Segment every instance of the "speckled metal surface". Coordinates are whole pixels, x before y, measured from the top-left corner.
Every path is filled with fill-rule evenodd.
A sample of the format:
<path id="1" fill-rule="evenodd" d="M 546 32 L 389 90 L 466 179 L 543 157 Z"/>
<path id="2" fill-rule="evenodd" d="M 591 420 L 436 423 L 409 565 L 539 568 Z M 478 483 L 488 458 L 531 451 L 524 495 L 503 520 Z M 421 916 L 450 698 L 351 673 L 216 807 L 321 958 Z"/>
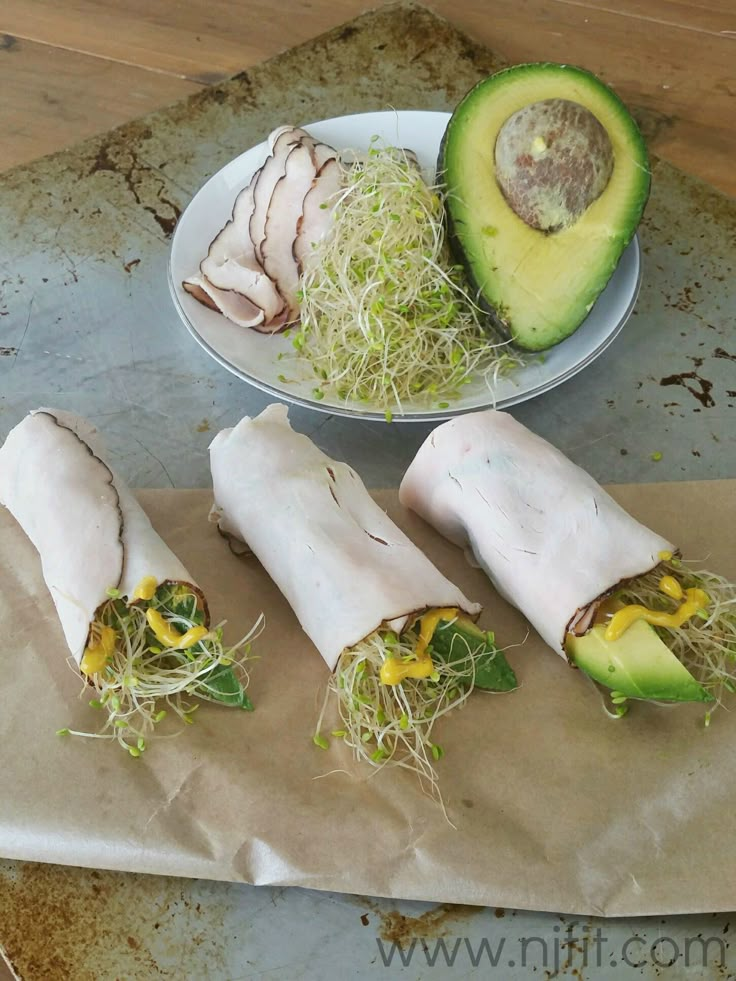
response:
<path id="1" fill-rule="evenodd" d="M 125 477 L 135 486 L 204 486 L 209 483 L 206 449 L 212 432 L 264 407 L 266 399 L 207 358 L 182 328 L 167 293 L 167 243 L 180 211 L 204 180 L 242 150 L 262 139 L 274 125 L 389 107 L 449 109 L 476 80 L 500 66 L 502 61 L 421 7 L 384 8 L 173 107 L 0 177 L 0 439 L 31 408 L 43 403 L 84 412 L 101 427 Z M 729 916 L 573 924 L 558 916 L 368 900 L 356 897 L 128 875 L 0 862 L 0 945 L 25 980 L 141 978 L 279 979 L 386 976 L 392 941 L 398 943 L 389 972 L 408 977 L 460 977 L 477 970 L 507 979 L 564 975 L 600 979 L 619 976 L 628 956 L 631 976 L 728 977 Z M 606 355 L 567 384 L 513 411 L 516 416 L 553 441 L 604 482 L 736 476 L 736 332 L 731 287 L 736 249 L 736 204 L 660 162 L 643 228 L 644 282 L 635 316 Z M 428 428 L 348 421 L 297 410 L 292 421 L 333 455 L 349 460 L 372 486 L 395 485 Z M 696 937 L 715 938 L 700 960 Z M 658 121 L 642 113 L 645 132 Z M 444 937 L 447 955 L 434 944 Z"/>
<path id="2" fill-rule="evenodd" d="M 235 885 L 44 866 L 0 864 L 0 922 L 9 959 L 24 981 L 144 981 L 163 977 L 179 981 L 342 981 L 392 977 L 461 979 L 473 975 L 510 981 L 528 981 L 529 977 L 603 981 L 619 978 L 728 979 L 735 976 L 729 969 L 730 915 L 622 921 L 573 918 L 500 909 L 373 900 L 351 895 Z"/>

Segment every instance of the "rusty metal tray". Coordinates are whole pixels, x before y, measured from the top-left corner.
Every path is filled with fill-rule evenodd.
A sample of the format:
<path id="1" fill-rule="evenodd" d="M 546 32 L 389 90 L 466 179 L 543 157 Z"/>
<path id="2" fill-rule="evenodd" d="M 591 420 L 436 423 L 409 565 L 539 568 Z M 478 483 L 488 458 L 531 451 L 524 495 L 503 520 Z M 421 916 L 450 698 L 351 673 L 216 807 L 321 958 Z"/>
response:
<path id="1" fill-rule="evenodd" d="M 182 209 L 202 182 L 242 151 L 262 139 L 276 122 L 327 117 L 394 107 L 447 110 L 482 76 L 502 67 L 503 61 L 421 6 L 395 5 L 374 12 L 187 100 L 66 151 L 0 176 L 0 440 L 29 409 L 43 403 L 82 411 L 104 430 L 121 471 L 133 486 L 207 486 L 207 447 L 211 431 L 258 411 L 269 401 L 209 360 L 181 330 L 165 281 L 170 236 Z M 680 950 L 697 933 L 727 939 L 729 916 L 570 924 L 568 917 L 389 901 L 0 861 L 0 944 L 20 977 L 29 980 L 171 977 L 258 978 L 385 977 L 384 960 L 398 941 L 405 956 L 412 941 L 422 937 L 431 955 L 435 937 L 467 938 L 475 955 L 484 938 L 494 952 L 500 939 L 510 948 L 521 936 L 543 940 L 526 964 L 506 952 L 500 961 L 503 978 L 526 978 L 533 964 L 539 973 L 585 969 L 585 978 L 616 977 L 615 954 L 629 937 L 639 935 L 630 956 L 657 965 L 647 952 L 666 934 Z M 559 445 L 603 483 L 736 477 L 736 335 L 731 294 L 736 253 L 736 203 L 660 161 L 641 234 L 644 268 L 642 291 L 634 315 L 613 349 L 564 386 L 514 410 L 516 416 Z M 349 460 L 372 486 L 394 486 L 429 427 L 408 429 L 295 411 L 295 426 L 312 435 L 330 454 Z M 415 941 L 413 966 L 404 966 L 397 947 L 392 969 L 413 978 L 431 966 Z M 431 972 L 434 978 L 472 969 L 467 946 L 451 968 L 442 954 Z M 608 938 L 596 963 L 592 949 L 570 938 L 590 937 L 601 928 Z"/>

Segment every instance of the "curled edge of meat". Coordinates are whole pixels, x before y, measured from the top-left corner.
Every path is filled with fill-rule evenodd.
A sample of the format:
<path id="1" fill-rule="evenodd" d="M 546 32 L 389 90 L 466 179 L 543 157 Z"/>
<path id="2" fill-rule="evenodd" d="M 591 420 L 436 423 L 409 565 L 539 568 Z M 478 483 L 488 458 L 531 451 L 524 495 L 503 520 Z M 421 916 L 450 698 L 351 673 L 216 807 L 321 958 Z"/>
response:
<path id="1" fill-rule="evenodd" d="M 594 625 L 595 619 L 602 604 L 619 590 L 624 585 L 635 580 L 639 576 L 634 576 L 619 581 L 612 586 L 586 606 L 576 610 L 566 627 L 566 633 L 570 633 L 577 637 L 584 636 Z M 639 575 L 645 575 L 657 566 L 656 565 L 642 571 Z"/>
<path id="2" fill-rule="evenodd" d="M 319 230 L 311 233 L 304 227 L 304 206 L 308 196 L 319 191 L 321 176 L 333 183 L 338 151 L 312 137 L 305 131 L 296 127 L 283 126 L 273 130 L 266 141 L 270 152 L 263 165 L 255 172 L 249 184 L 236 198 L 231 218 L 210 244 L 206 258 L 212 257 L 213 248 L 222 234 L 237 220 L 238 224 L 247 223 L 249 242 L 244 242 L 243 254 L 253 252 L 243 269 L 254 272 L 253 290 L 246 281 L 244 291 L 219 286 L 205 273 L 202 262 L 199 273 L 182 282 L 183 289 L 197 301 L 222 315 L 237 325 L 254 329 L 261 333 L 278 333 L 299 322 L 300 312 L 296 295 L 306 241 L 311 242 L 323 236 L 326 224 L 320 211 Z M 294 214 L 294 232 L 287 249 L 285 236 L 283 243 L 284 258 L 277 266 L 294 265 L 294 275 L 287 276 L 284 285 L 267 270 L 264 251 L 268 252 L 266 232 L 274 193 L 286 176 L 289 155 L 301 145 L 308 149 L 315 173 Z M 260 269 L 264 269 L 263 280 L 257 276 Z M 241 214 L 246 203 L 247 214 Z M 291 225 L 291 218 L 287 216 L 287 224 Z M 297 250 L 300 233 L 302 241 Z"/>

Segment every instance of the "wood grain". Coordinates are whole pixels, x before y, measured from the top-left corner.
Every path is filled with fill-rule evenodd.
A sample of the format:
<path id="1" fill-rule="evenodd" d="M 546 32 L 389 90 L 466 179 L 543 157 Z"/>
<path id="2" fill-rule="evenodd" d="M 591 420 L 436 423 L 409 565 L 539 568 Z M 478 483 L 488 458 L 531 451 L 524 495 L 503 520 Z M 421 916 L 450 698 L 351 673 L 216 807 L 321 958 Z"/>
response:
<path id="1" fill-rule="evenodd" d="M 719 34 L 734 27 L 734 5 L 732 0 L 713 0 L 706 2 L 699 0 L 649 0 L 645 3 L 640 0 L 604 0 L 600 2 L 586 0 L 555 0 L 560 3 L 638 18 L 645 23 L 674 26 Z"/>
<path id="2" fill-rule="evenodd" d="M 196 83 L 99 58 L 86 56 L 52 46 L 6 37 L 0 49 L 0 131 L 4 134 L 0 146 L 0 170 L 66 147 L 95 133 L 106 130 L 132 118 L 189 95 L 202 87 Z"/>
<path id="3" fill-rule="evenodd" d="M 233 3 L 229 0 L 127 0 L 5 0 L 0 15 L 0 30 L 11 37 L 0 51 L 0 84 L 5 97 L 0 108 L 4 137 L 0 168 L 59 148 L 193 91 L 198 85 L 215 82 L 353 17 L 367 6 L 367 0 L 297 0 L 280 6 L 266 0 Z M 735 0 L 588 0 L 462 0 L 431 0 L 431 7 L 513 62 L 546 59 L 579 63 L 600 75 L 636 108 L 651 145 L 659 154 L 731 194 L 736 194 L 736 173 L 732 163 L 736 150 L 736 16 Z"/>
<path id="4" fill-rule="evenodd" d="M 651 148 L 683 169 L 703 178 L 726 192 L 736 196 L 736 172 L 733 166 L 736 143 L 736 36 L 666 23 L 655 24 L 642 18 L 564 0 L 542 3 L 538 0 L 505 0 L 494 5 L 494 18 L 488 19 L 474 5 L 458 5 L 454 21 L 514 62 L 545 59 L 578 63 L 599 75 L 612 86 L 630 106 L 643 109 L 637 114 Z M 662 16 L 672 8 L 690 5 L 659 2 L 645 5 L 648 17 L 658 7 Z M 702 10 L 694 8 L 692 22 L 703 24 Z M 736 6 L 729 19 L 736 27 Z M 721 13 L 719 23 L 727 23 Z M 625 5 L 629 0 L 614 0 Z"/>
<path id="5" fill-rule="evenodd" d="M 247 4 L 225 0 L 195 0 L 184 5 L 171 0 L 128 0 L 123 4 L 113 0 L 4 0 L 0 28 L 16 36 L 204 82 L 220 80 L 283 49 L 308 38 L 359 11 L 360 0 L 341 8 L 333 17 L 310 17 L 310 4 L 301 0 L 289 4 L 288 14 L 275 14 L 270 3 L 263 0 L 248 0 Z M 287 20 L 293 20 L 292 32 L 284 27 Z"/>
<path id="6" fill-rule="evenodd" d="M 5 959 L 5 956 L 0 948 L 0 981 L 16 981 L 17 975 L 12 972 Z"/>

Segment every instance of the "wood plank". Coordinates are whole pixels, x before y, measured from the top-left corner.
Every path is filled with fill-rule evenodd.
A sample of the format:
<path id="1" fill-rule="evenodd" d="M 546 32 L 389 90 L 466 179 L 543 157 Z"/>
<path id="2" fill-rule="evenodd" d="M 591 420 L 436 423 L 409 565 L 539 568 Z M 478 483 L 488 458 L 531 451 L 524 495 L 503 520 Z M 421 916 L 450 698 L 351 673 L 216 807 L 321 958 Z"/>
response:
<path id="1" fill-rule="evenodd" d="M 736 116 L 736 36 L 726 32 L 736 29 L 734 0 L 651 0 L 645 5 L 634 0 L 495 0 L 490 14 L 486 0 L 431 0 L 430 6 L 512 61 L 547 59 L 580 63 L 603 77 L 632 105 L 641 106 L 652 147 L 677 165 L 695 173 L 729 193 L 736 193 L 732 162 L 736 149 L 736 137 L 730 124 Z M 173 74 L 202 83 L 216 81 L 356 15 L 366 0 L 296 0 L 288 5 L 273 7 L 270 0 L 248 0 L 246 5 L 223 0 L 130 0 L 125 4 L 109 0 L 4 0 L 0 28 L 35 40 L 161 72 L 160 80 L 149 80 L 150 92 L 159 84 L 162 96 L 148 108 L 176 97 L 165 77 Z M 43 111 L 36 120 L 29 104 L 15 128 L 38 129 L 46 151 L 80 139 L 76 127 L 59 127 L 60 143 L 53 144 Z M 110 103 L 117 115 L 96 128 L 106 128 L 122 120 L 121 100 L 114 97 Z M 5 154 L 18 136 L 5 130 Z M 84 112 L 69 103 L 69 111 Z"/>
<path id="2" fill-rule="evenodd" d="M 638 0 L 604 0 L 600 2 L 593 0 L 554 0 L 557 2 L 637 18 L 644 22 L 667 25 L 719 34 L 736 28 L 736 12 L 732 0 L 670 0 L 647 0 L 646 4 Z"/>
<path id="3" fill-rule="evenodd" d="M 4 136 L 0 144 L 0 170 L 26 162 L 74 143 L 197 91 L 201 85 L 174 77 L 11 37 L 5 34 L 5 40 L 0 39 L 0 129 Z"/>
<path id="4" fill-rule="evenodd" d="M 122 6 L 115 0 L 67 0 L 62 5 L 56 0 L 4 0 L 1 29 L 17 36 L 177 74 L 207 82 L 234 72 L 281 49 L 287 36 L 290 46 L 357 14 L 362 8 L 361 0 L 342 0 L 337 4 L 322 0 L 312 3 L 305 0 L 290 5 L 276 16 L 269 0 L 249 0 L 247 7 L 248 32 L 243 32 L 244 7 L 226 0 L 197 0 L 183 7 L 174 0 L 131 0 Z M 640 20 L 646 33 L 648 24 L 711 33 L 726 38 L 736 32 L 736 10 L 732 0 L 650 0 L 645 6 L 638 0 L 551 0 L 534 0 L 535 13 L 555 17 L 555 6 L 579 8 L 571 17 L 588 24 L 591 14 L 611 14 Z M 483 0 L 464 0 L 460 3 L 437 0 L 430 5 L 449 18 L 455 13 L 476 15 L 488 23 L 487 7 Z M 494 14 L 505 7 L 515 11 L 517 4 L 494 3 Z M 646 44 L 647 38 L 642 36 L 637 46 Z"/>
<path id="5" fill-rule="evenodd" d="M 710 127 L 706 129 L 685 120 L 681 120 L 670 129 L 665 127 L 650 143 L 657 155 L 688 173 L 695 175 L 727 194 L 736 197 L 736 171 L 733 166 L 734 146 L 734 133 L 732 129 Z"/>
<path id="6" fill-rule="evenodd" d="M 124 4 L 109 0 L 4 0 L 0 21 L 0 28 L 14 35 L 157 70 L 208 83 L 220 80 L 279 52 L 311 38 L 337 24 L 358 15 L 366 5 L 362 0 L 341 0 L 336 4 L 323 0 L 299 0 L 276 8 L 270 0 L 248 0 L 247 4 L 221 0 L 193 0 L 185 5 L 172 0 L 129 0 Z"/>
<path id="7" fill-rule="evenodd" d="M 17 976 L 10 968 L 6 960 L 2 949 L 0 949 L 0 981 L 16 981 Z"/>
<path id="8" fill-rule="evenodd" d="M 736 151 L 736 133 L 732 124 L 736 116 L 736 38 L 672 26 L 643 24 L 635 18 L 608 12 L 598 7 L 584 7 L 561 0 L 496 0 L 492 19 L 470 3 L 455 7 L 454 22 L 513 62 L 545 59 L 582 64 L 611 84 L 628 104 L 641 107 L 650 146 L 675 164 L 707 180 L 727 193 L 736 194 L 736 176 L 732 162 Z M 450 0 L 438 0 L 435 6 L 440 9 Z"/>
<path id="9" fill-rule="evenodd" d="M 466 5 L 456 9 L 454 21 L 515 62 L 542 58 L 580 64 L 604 78 L 627 100 L 670 115 L 681 115 L 701 124 L 718 126 L 734 118 L 736 86 L 736 40 L 663 24 L 655 30 L 632 19 L 597 8 L 582 7 L 558 0 L 542 3 L 538 0 L 496 0 L 492 22 L 474 6 Z M 448 1 L 439 0 L 438 8 Z"/>

